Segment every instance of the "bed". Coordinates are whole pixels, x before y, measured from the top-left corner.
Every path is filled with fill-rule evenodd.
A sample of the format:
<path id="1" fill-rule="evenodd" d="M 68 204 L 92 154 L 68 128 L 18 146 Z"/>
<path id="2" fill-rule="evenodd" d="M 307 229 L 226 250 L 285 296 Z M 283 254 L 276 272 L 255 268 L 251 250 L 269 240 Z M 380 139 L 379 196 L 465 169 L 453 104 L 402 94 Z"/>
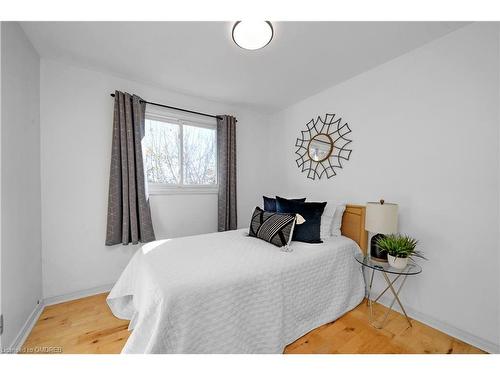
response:
<path id="1" fill-rule="evenodd" d="M 120 318 L 130 320 L 131 335 L 121 353 L 282 353 L 286 345 L 319 326 L 335 320 L 358 305 L 363 300 L 365 288 L 361 269 L 352 256 L 357 252 L 366 251 L 366 233 L 364 229 L 364 206 L 347 205 L 342 222 L 342 236 L 330 237 L 321 244 L 291 243 L 292 252 L 283 252 L 269 243 L 247 235 L 247 229 L 157 241 L 143 245 L 132 258 L 108 296 L 107 302 L 114 315 Z"/>

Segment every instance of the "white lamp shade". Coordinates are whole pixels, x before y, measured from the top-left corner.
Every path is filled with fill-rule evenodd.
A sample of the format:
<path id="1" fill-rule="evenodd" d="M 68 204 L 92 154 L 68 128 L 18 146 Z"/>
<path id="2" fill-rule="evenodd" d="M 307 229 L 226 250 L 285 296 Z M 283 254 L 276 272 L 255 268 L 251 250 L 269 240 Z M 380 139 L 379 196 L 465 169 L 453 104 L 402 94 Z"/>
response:
<path id="1" fill-rule="evenodd" d="M 368 202 L 366 206 L 365 229 L 370 232 L 375 233 L 388 234 L 397 233 L 398 221 L 398 205 L 393 203 Z"/>

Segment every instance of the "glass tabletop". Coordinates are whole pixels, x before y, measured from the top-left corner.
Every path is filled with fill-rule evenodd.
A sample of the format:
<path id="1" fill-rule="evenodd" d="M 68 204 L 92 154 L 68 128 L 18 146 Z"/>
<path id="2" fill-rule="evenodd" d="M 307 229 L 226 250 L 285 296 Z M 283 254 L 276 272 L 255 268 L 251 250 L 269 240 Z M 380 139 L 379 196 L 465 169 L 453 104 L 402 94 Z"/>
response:
<path id="1" fill-rule="evenodd" d="M 382 262 L 376 261 L 372 259 L 367 255 L 359 254 L 359 253 L 355 255 L 356 262 L 357 261 L 364 266 L 365 266 L 375 270 L 394 274 L 401 275 L 414 275 L 418 274 L 422 272 L 422 268 L 417 264 L 410 259 L 407 266 L 403 269 L 397 269 L 392 267 L 386 262 Z"/>

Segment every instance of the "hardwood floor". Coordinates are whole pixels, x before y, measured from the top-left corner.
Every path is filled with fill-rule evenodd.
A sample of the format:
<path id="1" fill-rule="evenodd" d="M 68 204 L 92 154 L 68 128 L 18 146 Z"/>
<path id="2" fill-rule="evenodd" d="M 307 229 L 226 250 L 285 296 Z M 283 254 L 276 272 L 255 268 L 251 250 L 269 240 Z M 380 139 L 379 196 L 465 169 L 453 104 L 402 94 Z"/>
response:
<path id="1" fill-rule="evenodd" d="M 130 334 L 128 330 L 128 321 L 116 318 L 112 314 L 105 301 L 107 293 L 93 296 L 46 307 L 37 322 L 22 348 L 21 352 L 31 352 L 30 348 L 62 348 L 62 353 L 92 353 L 99 354 L 120 352 Z"/>
<path id="2" fill-rule="evenodd" d="M 285 353 L 293 354 L 316 353 L 441 353 L 485 353 L 480 350 L 421 323 L 413 319 L 413 328 L 409 328 L 403 316 L 397 313 L 391 313 L 387 327 L 381 330 L 376 329 L 367 322 L 367 303 L 363 303 L 336 321 L 317 328 L 286 347 Z M 106 293 L 46 307 L 26 341 L 21 352 L 31 353 L 43 351 L 54 353 L 119 353 L 130 334 L 127 329 L 128 321 L 114 318 L 106 303 Z M 374 310 L 381 315 L 384 307 L 377 305 Z"/>

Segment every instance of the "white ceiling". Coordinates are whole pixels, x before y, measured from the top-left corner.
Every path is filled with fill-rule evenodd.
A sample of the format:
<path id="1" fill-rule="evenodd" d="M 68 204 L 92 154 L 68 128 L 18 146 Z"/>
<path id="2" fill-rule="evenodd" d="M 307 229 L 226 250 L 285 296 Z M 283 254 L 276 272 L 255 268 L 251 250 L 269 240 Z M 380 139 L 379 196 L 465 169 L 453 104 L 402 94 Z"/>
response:
<path id="1" fill-rule="evenodd" d="M 22 27 L 42 57 L 60 60 L 88 68 L 109 72 L 135 80 L 176 91 L 205 98 L 255 107 L 269 111 L 280 109 L 403 54 L 465 25 L 459 22 L 273 22 L 275 33 L 273 41 L 264 49 L 256 51 L 246 51 L 233 44 L 230 34 L 232 23 L 228 22 L 21 22 Z"/>

